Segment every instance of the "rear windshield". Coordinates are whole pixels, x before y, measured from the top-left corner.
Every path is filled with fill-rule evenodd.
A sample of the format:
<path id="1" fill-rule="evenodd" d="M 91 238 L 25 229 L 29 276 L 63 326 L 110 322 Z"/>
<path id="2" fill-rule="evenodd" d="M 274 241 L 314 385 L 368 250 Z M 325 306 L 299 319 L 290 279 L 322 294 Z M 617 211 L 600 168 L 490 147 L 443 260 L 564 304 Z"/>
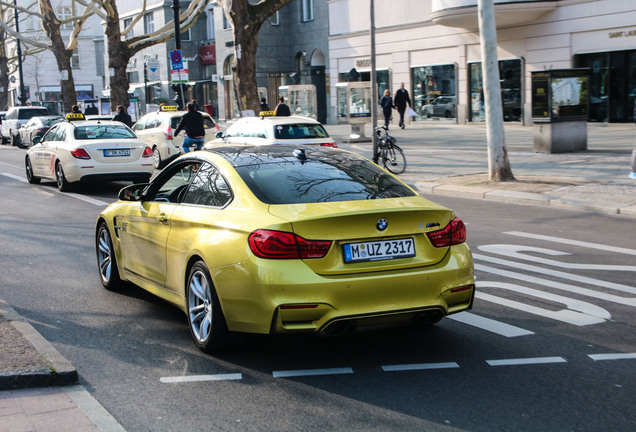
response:
<path id="1" fill-rule="evenodd" d="M 276 125 L 274 128 L 274 135 L 276 139 L 294 139 L 317 138 L 327 138 L 329 135 L 321 124 L 286 124 L 284 125 Z"/>
<path id="2" fill-rule="evenodd" d="M 23 109 L 19 110 L 18 117 L 18 119 L 23 120 L 27 120 L 33 118 L 31 117 L 40 116 L 45 116 L 49 115 L 48 111 L 44 108 L 40 109 Z"/>
<path id="3" fill-rule="evenodd" d="M 405 197 L 416 196 L 413 191 L 374 164 L 362 159 L 353 158 L 347 156 L 340 159 L 335 158 L 316 160 L 308 160 L 303 163 L 289 159 L 263 164 L 240 166 L 235 169 L 259 200 L 268 204 L 284 204 L 330 202 Z"/>
<path id="4" fill-rule="evenodd" d="M 98 125 L 77 126 L 74 130 L 74 135 L 75 139 L 82 140 L 113 139 L 129 139 L 136 138 L 135 134 L 129 129 L 123 125 Z"/>

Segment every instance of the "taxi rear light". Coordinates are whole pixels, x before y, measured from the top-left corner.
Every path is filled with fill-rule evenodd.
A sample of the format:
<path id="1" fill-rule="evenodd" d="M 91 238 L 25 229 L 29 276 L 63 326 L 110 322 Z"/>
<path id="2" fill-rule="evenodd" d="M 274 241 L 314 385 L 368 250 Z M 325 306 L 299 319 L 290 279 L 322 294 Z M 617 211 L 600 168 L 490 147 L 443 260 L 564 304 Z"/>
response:
<path id="1" fill-rule="evenodd" d="M 173 140 L 174 136 L 173 135 L 173 131 L 171 126 L 169 125 L 167 128 L 165 133 L 166 139 L 171 140 Z"/>
<path id="2" fill-rule="evenodd" d="M 249 235 L 248 242 L 251 250 L 257 257 L 269 259 L 311 259 L 324 257 L 327 253 L 331 245 L 332 241 L 326 241 L 308 240 L 294 234 L 286 232 L 267 230 L 256 230 Z"/>
<path id="3" fill-rule="evenodd" d="M 323 143 L 320 145 L 324 147 L 338 148 L 337 143 L 335 141 L 331 141 L 333 142 Z"/>
<path id="4" fill-rule="evenodd" d="M 153 156 L 153 152 L 151 148 L 147 146 L 146 146 L 142 155 L 143 159 L 144 158 L 152 157 Z"/>
<path id="5" fill-rule="evenodd" d="M 455 218 L 443 229 L 427 233 L 427 235 L 434 247 L 447 247 L 453 245 L 464 243 L 466 240 L 466 228 L 464 223 L 459 218 Z"/>
<path id="6" fill-rule="evenodd" d="M 87 153 L 85 149 L 79 148 L 75 148 L 70 152 L 72 156 L 78 159 L 87 159 L 85 160 L 91 159 L 90 155 Z"/>

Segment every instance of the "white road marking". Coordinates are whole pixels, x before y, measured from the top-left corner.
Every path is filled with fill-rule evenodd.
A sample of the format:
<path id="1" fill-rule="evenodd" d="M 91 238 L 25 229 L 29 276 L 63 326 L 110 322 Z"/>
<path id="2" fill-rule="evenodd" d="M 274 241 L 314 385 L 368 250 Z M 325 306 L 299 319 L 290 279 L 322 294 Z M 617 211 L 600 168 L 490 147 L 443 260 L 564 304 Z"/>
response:
<path id="1" fill-rule="evenodd" d="M 386 372 L 404 371 L 423 370 L 447 369 L 452 368 L 459 368 L 460 366 L 455 362 L 445 362 L 441 363 L 427 363 L 413 364 L 391 365 L 381 366 L 381 369 Z"/>
<path id="2" fill-rule="evenodd" d="M 231 374 L 226 374 L 204 375 L 181 376 L 175 377 L 161 377 L 159 382 L 166 383 L 180 383 L 191 382 L 214 381 L 237 380 L 242 380 L 242 373 L 233 373 Z"/>
<path id="3" fill-rule="evenodd" d="M 533 314 L 579 326 L 583 326 L 602 323 L 611 319 L 611 314 L 606 310 L 591 303 L 562 296 L 526 287 L 509 283 L 485 281 L 481 281 L 476 283 L 477 288 L 498 288 L 508 290 L 543 299 L 548 301 L 566 305 L 568 309 L 551 310 L 499 297 L 479 291 L 474 294 L 477 298 Z"/>
<path id="4" fill-rule="evenodd" d="M 491 360 L 485 361 L 491 366 L 500 366 L 523 365 L 540 364 L 563 363 L 568 362 L 562 357 L 548 357 L 526 358 L 511 359 Z"/>
<path id="5" fill-rule="evenodd" d="M 7 177 L 24 182 L 24 183 L 28 183 L 26 178 L 24 177 L 17 176 L 9 173 L 0 173 L 1 174 Z"/>
<path id="6" fill-rule="evenodd" d="M 631 255 L 636 255 L 636 250 L 599 244 L 567 239 L 556 237 L 542 235 L 515 231 L 508 232 L 504 232 L 504 234 L 547 241 L 572 245 L 576 246 L 596 249 L 613 252 Z"/>
<path id="7" fill-rule="evenodd" d="M 501 322 L 491 319 L 483 317 L 467 312 L 463 312 L 451 315 L 446 318 L 466 324 L 510 338 L 511 337 L 525 336 L 534 334 L 534 332 L 527 330 Z"/>
<path id="8" fill-rule="evenodd" d="M 636 359 L 636 353 L 609 353 L 605 354 L 589 354 L 588 357 L 595 361 L 614 360 L 632 359 Z"/>
<path id="9" fill-rule="evenodd" d="M 630 265 L 612 265 L 600 264 L 578 263 L 571 263 L 548 259 L 522 253 L 523 252 L 530 252 L 554 256 L 564 256 L 573 254 L 549 249 L 521 245 L 509 244 L 489 244 L 491 245 L 478 246 L 478 250 L 495 254 L 502 255 L 508 258 L 513 258 L 556 267 L 578 270 L 624 271 L 636 272 L 636 266 Z"/>
<path id="10" fill-rule="evenodd" d="M 94 205 L 106 207 L 111 203 L 90 197 L 74 193 L 67 193 L 57 192 L 62 194 Z M 29 183 L 26 178 L 7 173 L 0 173 L 2 175 L 25 183 Z"/>
<path id="11" fill-rule="evenodd" d="M 352 369 L 348 367 L 344 368 L 338 368 L 316 369 L 293 370 L 281 371 L 273 371 L 273 377 L 278 378 L 296 377 L 305 376 L 316 376 L 329 375 L 350 374 L 354 373 Z"/>

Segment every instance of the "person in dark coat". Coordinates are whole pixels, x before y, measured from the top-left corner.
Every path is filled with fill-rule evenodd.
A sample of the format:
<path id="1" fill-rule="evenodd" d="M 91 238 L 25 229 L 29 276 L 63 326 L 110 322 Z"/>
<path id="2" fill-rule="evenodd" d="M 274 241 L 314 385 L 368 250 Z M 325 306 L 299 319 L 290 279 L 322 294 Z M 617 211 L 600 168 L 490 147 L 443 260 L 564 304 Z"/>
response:
<path id="1" fill-rule="evenodd" d="M 393 108 L 394 108 L 393 100 L 390 93 L 390 89 L 386 89 L 382 98 L 380 104 L 382 108 L 385 122 L 385 126 L 388 130 L 391 117 Z"/>
<path id="2" fill-rule="evenodd" d="M 394 104 L 398 111 L 400 115 L 400 120 L 399 125 L 403 130 L 405 126 L 404 123 L 404 116 L 406 109 L 408 103 L 409 108 L 411 106 L 411 102 L 408 91 L 405 88 L 404 83 L 401 83 L 401 87 L 396 93 L 394 99 Z"/>
<path id="3" fill-rule="evenodd" d="M 126 125 L 126 126 L 131 127 L 132 125 L 132 120 L 130 115 L 126 112 L 126 108 L 124 106 L 120 105 L 117 108 L 117 113 L 113 118 L 114 121 L 118 121 Z"/>
<path id="4" fill-rule="evenodd" d="M 269 111 L 269 107 L 267 103 L 265 98 L 261 98 L 261 100 L 260 107 L 261 111 Z"/>
<path id="5" fill-rule="evenodd" d="M 191 102 L 187 104 L 187 112 L 182 117 L 178 124 L 174 134 L 175 138 L 181 130 L 185 130 L 185 137 L 182 146 L 184 153 L 189 152 L 192 145 L 196 146 L 196 150 L 201 150 L 204 143 L 205 133 L 203 116 L 196 108 L 196 104 Z"/>
<path id="6" fill-rule="evenodd" d="M 291 112 L 289 106 L 285 104 L 285 101 L 283 96 L 281 96 L 279 100 L 280 100 L 279 104 L 276 106 L 275 111 L 275 115 L 278 116 L 290 116 Z"/>

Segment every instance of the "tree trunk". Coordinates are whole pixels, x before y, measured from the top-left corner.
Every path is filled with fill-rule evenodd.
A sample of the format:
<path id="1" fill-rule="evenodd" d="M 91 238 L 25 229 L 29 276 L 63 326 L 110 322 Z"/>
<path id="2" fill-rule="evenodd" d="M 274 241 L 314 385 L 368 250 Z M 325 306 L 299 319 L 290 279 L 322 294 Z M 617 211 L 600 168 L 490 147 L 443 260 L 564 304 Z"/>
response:
<path id="1" fill-rule="evenodd" d="M 481 45 L 482 67 L 487 129 L 488 149 L 489 180 L 497 182 L 515 180 L 509 162 L 505 145 L 505 136 L 503 124 L 503 114 L 497 53 L 497 40 L 493 0 L 478 0 L 478 11 Z"/>
<path id="2" fill-rule="evenodd" d="M 74 81 L 71 64 L 72 51 L 67 49 L 60 33 L 60 23 L 49 1 L 40 3 L 40 10 L 44 17 L 42 24 L 52 43 L 52 49 L 61 77 L 60 82 L 63 108 L 64 112 L 71 112 L 73 105 L 77 104 Z"/>
<path id="3" fill-rule="evenodd" d="M 258 96 L 255 67 L 258 42 L 258 33 L 260 26 L 255 23 L 251 13 L 249 2 L 233 1 L 231 8 L 230 15 L 233 22 L 234 46 L 235 59 L 232 66 L 234 90 L 240 111 L 252 110 L 257 114 L 260 110 L 260 103 Z"/>
<path id="4" fill-rule="evenodd" d="M 115 12 L 115 17 L 109 15 L 106 21 L 106 31 L 108 47 L 109 68 L 110 80 L 110 104 L 112 112 L 116 111 L 116 106 L 121 105 L 128 108 L 129 104 L 128 93 L 129 85 L 126 70 L 131 54 L 126 44 L 122 41 L 118 15 L 115 2 L 112 2 L 112 6 Z"/>

